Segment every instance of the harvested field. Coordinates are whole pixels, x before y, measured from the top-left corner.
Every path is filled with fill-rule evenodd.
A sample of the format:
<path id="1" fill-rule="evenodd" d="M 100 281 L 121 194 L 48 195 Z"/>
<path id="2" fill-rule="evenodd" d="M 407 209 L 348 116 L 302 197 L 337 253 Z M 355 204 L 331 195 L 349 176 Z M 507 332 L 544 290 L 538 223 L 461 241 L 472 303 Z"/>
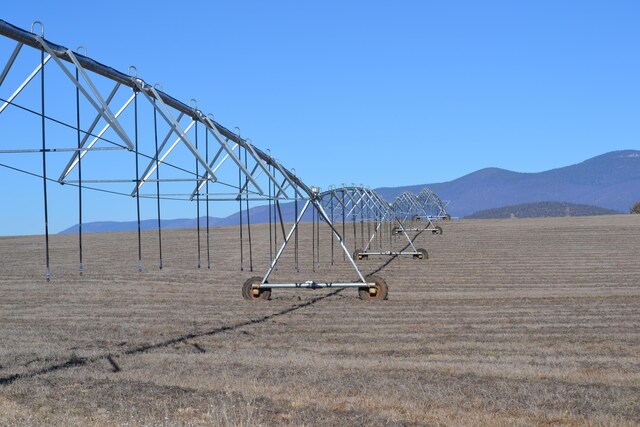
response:
<path id="1" fill-rule="evenodd" d="M 213 269 L 196 269 L 196 230 L 165 230 L 163 236 L 164 270 L 157 269 L 157 234 L 144 232 L 144 272 L 137 273 L 136 232 L 85 235 L 85 275 L 77 275 L 77 236 L 52 236 L 52 283 L 44 282 L 43 237 L 0 237 L 0 425 L 44 424 L 49 425 L 592 425 L 640 425 L 640 214 L 594 217 L 462 221 L 445 222 L 443 236 L 419 235 L 416 244 L 429 250 L 429 259 L 375 257 L 359 262 L 365 273 L 376 272 L 389 283 L 389 301 L 373 303 L 358 299 L 356 290 L 275 290 L 269 302 L 246 302 L 241 297 L 241 284 L 249 277 L 265 273 L 268 260 L 268 226 L 252 226 L 255 273 L 248 272 L 247 251 L 244 271 L 239 271 L 237 226 L 212 229 Z M 337 266 L 331 266 L 329 234 L 322 232 L 320 263 L 312 273 L 310 224 L 301 235 L 301 274 L 295 273 L 290 252 L 272 280 L 354 279 L 354 270 L 337 255 Z"/>

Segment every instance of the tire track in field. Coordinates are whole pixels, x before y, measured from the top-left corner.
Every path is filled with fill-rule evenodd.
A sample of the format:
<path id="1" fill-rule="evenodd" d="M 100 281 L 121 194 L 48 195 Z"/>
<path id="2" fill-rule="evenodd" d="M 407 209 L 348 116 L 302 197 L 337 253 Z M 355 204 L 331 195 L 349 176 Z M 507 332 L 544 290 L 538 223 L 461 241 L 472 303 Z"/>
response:
<path id="1" fill-rule="evenodd" d="M 118 357 L 141 354 L 151 350 L 162 348 L 186 342 L 193 339 L 208 337 L 227 332 L 231 332 L 247 326 L 264 323 L 270 320 L 302 309 L 313 305 L 323 300 L 331 297 L 339 293 L 341 288 L 328 294 L 316 297 L 303 303 L 296 304 L 278 312 L 230 325 L 223 326 L 198 333 L 190 333 L 155 343 L 142 344 L 129 349 L 115 352 L 111 352 L 96 356 L 90 357 L 83 357 L 73 356 L 65 361 L 49 365 L 45 367 L 28 372 L 8 375 L 0 378 L 0 386 L 4 386 L 9 385 L 21 379 L 26 379 L 62 370 L 78 367 L 87 366 L 96 362 L 105 361 L 109 363 L 113 372 L 118 372 L 120 369 L 114 359 Z"/>

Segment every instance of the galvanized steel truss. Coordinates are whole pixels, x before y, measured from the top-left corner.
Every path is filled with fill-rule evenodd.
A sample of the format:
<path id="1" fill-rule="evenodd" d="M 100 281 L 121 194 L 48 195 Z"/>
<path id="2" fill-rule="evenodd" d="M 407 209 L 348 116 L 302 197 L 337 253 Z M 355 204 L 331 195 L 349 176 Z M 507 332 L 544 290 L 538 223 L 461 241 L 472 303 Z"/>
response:
<path id="1" fill-rule="evenodd" d="M 446 208 L 449 202 L 442 201 L 437 194 L 427 187 L 424 187 L 417 196 L 418 201 L 422 204 L 426 215 L 431 219 L 450 219 L 451 217 Z"/>
<path id="2" fill-rule="evenodd" d="M 337 188 L 332 188 L 318 195 L 322 204 L 330 213 L 330 218 L 335 219 L 336 217 L 344 222 L 352 222 L 354 226 L 359 220 L 361 231 L 360 235 L 363 239 L 360 248 L 355 247 L 352 257 L 358 260 L 366 259 L 371 255 L 388 255 L 392 256 L 407 255 L 422 259 L 427 257 L 426 250 L 416 248 L 413 241 L 403 229 L 397 210 L 373 190 L 359 186 L 344 186 Z M 382 249 L 383 239 L 379 237 L 380 231 L 384 229 L 385 223 L 389 229 L 395 224 L 394 230 L 400 230 L 398 234 L 402 234 L 406 240 L 406 250 L 392 250 L 390 241 L 383 242 L 389 247 L 386 251 Z M 365 230 L 365 223 L 367 230 L 368 240 L 364 240 Z M 378 250 L 374 249 L 376 238 L 378 238 Z M 354 235 L 354 246 L 356 244 Z"/>
<path id="3" fill-rule="evenodd" d="M 434 224 L 430 215 L 428 214 L 424 204 L 415 194 L 408 192 L 404 192 L 397 197 L 392 204 L 394 210 L 401 225 L 394 230 L 395 233 L 405 233 L 408 231 L 417 232 L 430 231 L 434 234 L 442 234 L 442 228 Z M 420 220 L 427 221 L 426 225 L 420 224 Z"/>
<path id="4" fill-rule="evenodd" d="M 46 40 L 41 22 L 27 31 L 0 20 L 0 35 L 17 42 L 0 73 L 0 94 L 3 102 L 0 108 L 0 121 L 4 111 L 10 107 L 29 111 L 42 119 L 42 148 L 17 147 L 0 150 L 0 154 L 42 153 L 42 174 L 45 204 L 46 278 L 50 279 L 47 202 L 47 156 L 53 153 L 71 153 L 69 160 L 59 173 L 57 183 L 77 185 L 80 192 L 90 184 L 98 186 L 132 184 L 126 194 L 138 200 L 138 236 L 140 236 L 140 214 L 139 201 L 141 197 L 156 198 L 158 202 L 158 223 L 160 223 L 160 198 L 167 198 L 198 202 L 198 210 L 201 201 L 238 201 L 242 207 L 242 201 L 278 201 L 305 200 L 304 206 L 262 279 L 251 284 L 252 292 L 259 295 L 263 288 L 308 287 L 357 287 L 361 289 L 375 288 L 377 283 L 367 280 L 351 259 L 359 281 L 334 283 L 309 281 L 289 284 L 267 284 L 270 275 L 307 209 L 312 206 L 321 218 L 330 225 L 334 237 L 348 254 L 341 236 L 334 227 L 317 197 L 317 192 L 303 183 L 293 172 L 282 165 L 273 157 L 240 136 L 239 130 L 232 132 L 198 109 L 194 99 L 188 105 L 163 92 L 158 85 L 150 85 L 137 75 L 136 67 L 130 67 L 127 75 L 87 57 L 85 48 L 82 54 Z M 83 162 L 98 157 L 102 151 L 121 151 L 135 158 L 135 179 L 131 178 L 131 170 L 126 169 L 123 177 L 83 178 L 81 173 Z M 138 139 L 139 113 L 144 106 L 152 112 L 155 144 L 151 155 L 143 155 Z M 39 61 L 31 57 L 24 59 L 32 62 L 32 69 L 16 88 L 5 97 L 6 79 L 13 71 L 22 72 L 25 65 L 17 66 L 26 46 L 41 52 Z M 52 124 L 60 124 L 77 132 L 77 145 L 65 147 L 47 145 L 45 129 Z M 77 110 L 78 121 L 74 124 L 65 123 L 45 114 L 45 96 L 50 104 L 54 101 Z M 41 111 L 24 107 L 18 102 L 20 94 L 40 75 Z M 72 87 L 67 96 L 60 96 L 61 88 L 56 88 L 56 95 L 48 95 L 53 90 L 45 86 L 45 69 L 49 70 L 53 63 L 55 72 Z M 181 147 L 191 154 L 195 170 L 172 165 L 172 153 Z M 81 127 L 80 116 L 81 99 L 83 105 L 90 105 L 93 112 L 92 121 Z M 160 177 L 160 168 L 173 168 L 185 174 L 184 178 Z M 121 119 L 134 109 L 134 132 L 128 131 Z M 160 184 L 179 184 L 183 191 L 169 193 L 161 191 Z M 234 170 L 237 181 L 221 180 L 221 173 L 225 168 Z M 150 183 L 155 183 L 156 187 L 146 194 L 141 191 Z M 205 146 L 203 151 L 202 134 L 198 129 L 204 129 Z M 140 168 L 140 158 L 147 159 L 146 165 Z M 33 33 L 38 24 L 42 30 L 40 34 Z M 82 111 L 83 119 L 88 114 L 86 108 Z M 142 270 L 140 254 L 138 268 Z M 80 274 L 84 270 L 80 261 Z"/>

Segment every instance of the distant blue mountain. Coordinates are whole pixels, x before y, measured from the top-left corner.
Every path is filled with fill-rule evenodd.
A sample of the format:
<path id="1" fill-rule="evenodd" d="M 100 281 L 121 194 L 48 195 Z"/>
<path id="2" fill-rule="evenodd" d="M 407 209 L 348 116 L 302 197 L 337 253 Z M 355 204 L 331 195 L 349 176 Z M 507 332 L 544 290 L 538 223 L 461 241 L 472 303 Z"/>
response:
<path id="1" fill-rule="evenodd" d="M 121 222 L 109 221 L 93 222 L 83 223 L 83 232 L 109 232 L 137 230 L 137 221 L 125 221 Z M 197 226 L 196 218 L 190 219 L 162 219 L 161 223 L 162 229 L 181 228 L 193 228 Z M 265 223 L 269 221 L 269 205 L 264 205 L 250 208 L 249 216 L 252 223 Z M 214 217 L 209 217 L 209 226 L 221 226 L 238 225 L 240 220 L 239 211 L 224 218 Z M 284 222 L 290 222 L 294 220 L 295 214 L 295 203 L 280 203 L 280 211 Z M 141 230 L 152 230 L 158 228 L 157 218 L 152 220 L 141 220 Z M 80 230 L 77 224 L 60 232 L 59 234 L 75 234 Z M 303 221 L 311 221 L 313 218 L 311 208 L 303 216 Z M 200 227 L 206 226 L 206 217 L 200 217 Z M 246 224 L 246 211 L 243 211 L 243 220 Z M 302 202 L 299 202 L 299 210 L 303 206 Z M 272 213 L 273 220 L 276 217 Z"/>
<path id="2" fill-rule="evenodd" d="M 427 186 L 437 193 L 441 199 L 449 201 L 448 210 L 452 216 L 461 217 L 470 215 L 476 211 L 530 203 L 553 201 L 589 205 L 627 213 L 631 205 L 640 200 L 640 150 L 624 150 L 607 153 L 574 165 L 537 173 L 522 173 L 496 168 L 485 168 L 449 182 L 374 189 L 389 202 L 405 191 L 417 193 Z M 124 222 L 94 222 L 83 224 L 83 232 L 125 231 L 137 229 L 137 221 Z M 263 205 L 250 208 L 251 223 L 268 223 L 268 206 Z M 196 219 L 162 220 L 162 228 L 190 228 L 196 226 Z M 224 218 L 210 217 L 210 226 L 239 225 L 239 212 Z M 294 219 L 294 203 L 280 203 L 283 221 L 288 222 Z M 153 229 L 157 227 L 157 220 L 146 220 L 141 222 L 141 229 Z M 77 233 L 79 228 L 76 224 L 60 233 Z M 310 209 L 302 220 L 309 221 L 313 218 Z M 202 227 L 206 220 L 204 216 L 199 220 Z"/>
<path id="3" fill-rule="evenodd" d="M 392 200 L 404 191 L 419 192 L 426 185 L 439 195 L 441 199 L 450 201 L 448 208 L 451 215 L 462 217 L 477 211 L 507 206 L 538 202 L 555 201 L 591 205 L 622 212 L 628 212 L 631 205 L 640 199 L 640 150 L 625 150 L 606 153 L 574 165 L 537 173 L 520 173 L 497 168 L 485 168 L 449 182 L 376 189 L 377 192 L 388 200 Z"/>
<path id="4" fill-rule="evenodd" d="M 83 223 L 83 232 L 111 232 L 137 230 L 137 221 L 126 221 L 122 222 L 110 221 L 100 221 L 96 222 Z M 161 224 L 163 228 L 187 228 L 196 227 L 196 220 L 195 219 L 180 219 L 162 220 Z M 141 230 L 157 229 L 157 219 L 151 220 L 141 220 Z M 79 229 L 78 224 L 60 232 L 59 234 L 71 234 L 78 233 Z M 209 217 L 211 226 L 220 225 L 221 218 Z M 201 217 L 201 224 L 206 225 L 206 217 Z"/>

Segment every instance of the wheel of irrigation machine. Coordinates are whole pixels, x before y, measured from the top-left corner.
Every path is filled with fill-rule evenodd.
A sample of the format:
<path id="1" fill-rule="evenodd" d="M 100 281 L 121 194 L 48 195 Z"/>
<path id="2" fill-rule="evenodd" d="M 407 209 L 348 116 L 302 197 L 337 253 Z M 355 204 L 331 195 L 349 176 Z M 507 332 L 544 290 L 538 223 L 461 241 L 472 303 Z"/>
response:
<path id="1" fill-rule="evenodd" d="M 443 234 L 443 230 L 442 227 L 438 226 L 435 226 L 435 229 L 431 232 L 436 235 L 441 235 Z"/>
<path id="2" fill-rule="evenodd" d="M 422 248 L 421 248 L 419 249 L 418 249 L 416 254 L 413 255 L 414 259 L 417 259 L 424 260 L 428 259 L 428 254 L 426 250 Z"/>
<path id="3" fill-rule="evenodd" d="M 244 284 L 242 290 L 242 294 L 244 299 L 252 301 L 269 300 L 271 295 L 271 289 L 262 289 L 254 288 L 253 285 L 262 283 L 262 277 L 256 276 L 248 279 Z"/>
<path id="4" fill-rule="evenodd" d="M 401 231 L 402 230 L 398 227 L 393 227 L 392 232 L 394 234 L 399 234 Z"/>
<path id="5" fill-rule="evenodd" d="M 375 283 L 375 287 L 362 287 L 358 288 L 358 292 L 361 299 L 367 301 L 380 301 L 388 299 L 388 286 L 384 279 L 378 276 L 374 275 L 366 276 L 366 281 Z"/>
<path id="6" fill-rule="evenodd" d="M 355 260 L 360 260 L 367 259 L 368 257 L 368 255 L 364 254 L 363 253 L 361 249 L 356 249 L 358 250 L 355 250 L 352 256 L 352 259 Z"/>

